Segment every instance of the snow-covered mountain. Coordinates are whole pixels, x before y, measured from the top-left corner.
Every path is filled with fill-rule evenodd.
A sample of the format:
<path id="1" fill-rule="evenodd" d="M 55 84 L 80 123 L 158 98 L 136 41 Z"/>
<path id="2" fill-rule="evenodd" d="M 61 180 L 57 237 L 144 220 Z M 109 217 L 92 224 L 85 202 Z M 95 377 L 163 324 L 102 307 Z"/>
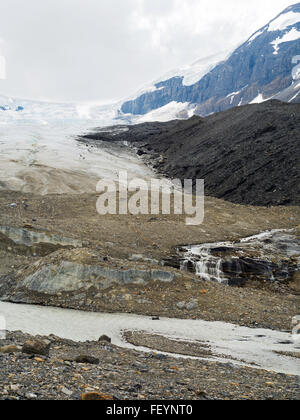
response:
<path id="1" fill-rule="evenodd" d="M 291 102 L 300 101 L 300 2 L 289 7 L 262 28 L 251 35 L 247 41 L 230 54 L 226 53 L 196 62 L 191 66 L 171 72 L 123 104 L 121 110 L 124 114 L 143 115 L 166 106 L 170 103 L 184 104 L 188 104 L 189 111 L 194 108 L 196 113 L 204 116 L 213 113 L 249 103 L 261 102 L 270 98 L 275 98 Z"/>
<path id="2" fill-rule="evenodd" d="M 166 121 L 178 118 L 185 119 L 195 114 L 204 116 L 248 103 L 259 103 L 271 98 L 289 102 L 300 102 L 300 3 L 289 7 L 262 28 L 250 36 L 248 40 L 232 52 L 225 51 L 197 61 L 191 65 L 171 71 L 159 79 L 138 91 L 134 96 L 112 104 L 104 105 L 94 104 L 50 103 L 39 101 L 12 98 L 0 95 L 0 125 L 6 122 L 30 120 L 44 124 L 55 121 L 85 122 L 89 125 L 107 126 L 117 124 L 133 124 L 148 121 Z"/>
<path id="3" fill-rule="evenodd" d="M 241 46 L 231 54 L 226 53 L 196 62 L 192 65 L 169 73 L 127 100 L 107 105 L 95 104 L 54 103 L 0 96 L 0 189 L 7 189 L 41 193 L 87 192 L 94 191 L 98 179 L 103 178 L 115 179 L 118 168 L 123 168 L 125 158 L 127 167 L 134 174 L 149 175 L 140 161 L 131 156 L 121 156 L 120 152 L 97 150 L 88 147 L 76 141 L 75 137 L 90 131 L 96 127 L 141 123 L 148 121 L 167 121 L 180 118 L 185 120 L 195 114 L 205 115 L 243 104 L 261 102 L 271 97 L 289 102 L 300 102 L 300 3 L 287 9 L 268 24 L 254 34 Z"/>

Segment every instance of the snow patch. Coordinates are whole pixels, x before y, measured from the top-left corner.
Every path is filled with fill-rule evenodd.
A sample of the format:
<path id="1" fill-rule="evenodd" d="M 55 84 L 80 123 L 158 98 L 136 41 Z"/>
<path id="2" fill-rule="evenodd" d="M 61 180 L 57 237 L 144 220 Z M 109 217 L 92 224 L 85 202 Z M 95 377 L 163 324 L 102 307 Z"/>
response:
<path id="1" fill-rule="evenodd" d="M 162 82 L 166 81 L 172 78 L 179 77 L 183 77 L 183 86 L 190 86 L 198 82 L 203 77 L 211 71 L 220 63 L 228 59 L 232 52 L 233 51 L 225 51 L 200 59 L 196 61 L 192 64 L 188 66 L 181 67 L 170 71 L 160 78 L 152 83 L 155 85 Z"/>
<path id="2" fill-rule="evenodd" d="M 300 89 L 300 81 L 296 82 L 298 83 L 295 83 L 293 88 L 295 89 L 293 90 Z"/>
<path id="3" fill-rule="evenodd" d="M 298 66 L 296 66 L 295 70 L 294 68 L 292 74 L 293 80 L 299 80 L 300 78 L 300 63 Z"/>
<path id="4" fill-rule="evenodd" d="M 290 103 L 299 96 L 300 92 L 300 90 L 289 100 L 289 104 Z"/>
<path id="5" fill-rule="evenodd" d="M 299 32 L 296 28 L 292 28 L 290 31 L 281 37 L 276 38 L 275 40 L 271 42 L 271 46 L 272 44 L 274 48 L 274 55 L 278 55 L 279 47 L 280 44 L 282 43 L 291 42 L 300 39 L 300 30 Z"/>
<path id="6" fill-rule="evenodd" d="M 250 104 L 257 104 L 262 103 L 268 100 L 269 99 L 264 99 L 263 95 L 260 93 L 261 94 L 257 94 L 259 95 L 251 101 Z"/>
<path id="7" fill-rule="evenodd" d="M 190 66 L 184 67 L 181 69 L 180 74 L 183 78 L 183 86 L 190 86 L 198 82 L 203 77 L 211 71 L 222 61 L 226 60 L 229 57 L 228 52 L 222 53 L 214 55 L 210 57 L 198 60 Z"/>
<path id="8" fill-rule="evenodd" d="M 257 32 L 253 35 L 251 37 L 248 41 L 249 45 L 250 44 L 264 32 L 264 30 L 261 30 Z"/>
<path id="9" fill-rule="evenodd" d="M 149 86 L 150 85 L 144 86 L 140 89 L 133 95 L 129 97 L 125 98 L 127 99 L 122 102 L 133 101 L 137 99 L 141 96 L 145 94 L 147 94 L 162 90 L 165 87 L 158 87 L 154 85 L 158 83 L 156 81 L 153 85 Z"/>
<path id="10" fill-rule="evenodd" d="M 240 94 L 242 92 L 240 91 L 236 92 L 233 92 L 226 96 L 228 97 L 225 98 L 230 98 L 230 104 L 232 104 L 235 97 L 236 96 Z"/>
<path id="11" fill-rule="evenodd" d="M 298 64 L 296 63 L 300 62 L 300 55 L 296 55 L 298 56 L 294 56 L 292 60 L 292 64 L 296 64 L 297 65 L 293 68 L 292 73 L 293 80 L 300 80 L 300 63 Z"/>
<path id="12" fill-rule="evenodd" d="M 282 31 L 291 26 L 299 22 L 300 22 L 300 13 L 296 13 L 291 11 L 291 12 L 286 13 L 281 15 L 270 23 L 268 29 L 269 32 L 276 31 Z"/>
<path id="13" fill-rule="evenodd" d="M 293 229 L 273 229 L 275 230 L 266 231 L 249 237 L 243 238 L 239 241 L 242 243 L 246 243 L 252 241 L 260 241 L 264 239 L 268 239 L 272 237 L 274 234 L 279 233 L 292 233 L 293 231 Z"/>
<path id="14" fill-rule="evenodd" d="M 152 111 L 146 114 L 147 115 L 140 116 L 136 119 L 135 119 L 134 123 L 154 122 L 164 122 L 176 119 L 185 119 L 189 118 L 193 116 L 195 107 L 191 106 L 189 102 L 181 103 L 173 101 L 166 105 L 162 107 Z"/>

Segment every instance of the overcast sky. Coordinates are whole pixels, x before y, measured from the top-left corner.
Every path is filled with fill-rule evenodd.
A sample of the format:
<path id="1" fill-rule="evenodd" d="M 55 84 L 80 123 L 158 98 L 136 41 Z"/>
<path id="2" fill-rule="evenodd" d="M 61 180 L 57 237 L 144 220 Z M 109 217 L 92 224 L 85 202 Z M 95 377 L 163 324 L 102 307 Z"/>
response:
<path id="1" fill-rule="evenodd" d="M 200 58 L 231 48 L 244 40 L 285 8 L 297 1 L 280 0 L 116 0 L 0 0 L 0 54 L 5 56 L 7 64 L 7 80 L 0 80 L 0 93 L 21 97 L 59 101 L 95 101 L 104 102 L 125 97 L 133 93 L 146 83 L 156 79 L 171 69 L 191 63 Z"/>

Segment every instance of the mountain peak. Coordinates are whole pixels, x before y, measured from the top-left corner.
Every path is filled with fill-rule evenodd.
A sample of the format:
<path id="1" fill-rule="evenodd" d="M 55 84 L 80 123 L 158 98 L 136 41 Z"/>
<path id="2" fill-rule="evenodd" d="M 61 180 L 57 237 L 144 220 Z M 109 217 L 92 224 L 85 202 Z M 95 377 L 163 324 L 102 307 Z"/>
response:
<path id="1" fill-rule="evenodd" d="M 287 7 L 287 8 L 283 10 L 280 14 L 282 14 L 292 11 L 296 12 L 300 11 L 300 2 L 299 2 L 297 3 L 296 3 Z"/>
<path id="2" fill-rule="evenodd" d="M 288 102 L 300 101 L 300 84 L 295 82 L 299 80 L 300 68 L 300 2 L 288 7 L 263 27 L 257 31 L 244 43 L 222 61 L 207 66 L 201 64 L 193 75 L 193 66 L 179 74 L 174 74 L 151 87 L 151 91 L 145 91 L 134 99 L 126 102 L 121 106 L 121 111 L 125 114 L 143 115 L 163 107 L 171 103 L 186 103 L 189 107 L 193 106 L 197 113 L 202 116 L 250 103 L 262 102 L 272 98 L 284 100 Z M 284 92 L 284 96 L 280 96 L 280 92 Z"/>
<path id="3" fill-rule="evenodd" d="M 291 27 L 300 23 L 300 3 L 298 3 L 294 5 L 287 8 L 274 19 L 270 21 L 270 22 L 267 26 L 269 32 L 282 31 L 286 30 Z"/>

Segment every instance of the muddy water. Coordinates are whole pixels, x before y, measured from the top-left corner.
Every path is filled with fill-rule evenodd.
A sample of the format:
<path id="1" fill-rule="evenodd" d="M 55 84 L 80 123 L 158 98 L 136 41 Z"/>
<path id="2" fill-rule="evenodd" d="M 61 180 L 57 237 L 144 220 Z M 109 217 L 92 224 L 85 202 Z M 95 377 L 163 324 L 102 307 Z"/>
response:
<path id="1" fill-rule="evenodd" d="M 229 362 L 240 365 L 246 365 L 282 373 L 300 375 L 300 367 L 299 360 L 289 357 L 278 356 L 274 351 L 292 352 L 300 348 L 300 342 L 293 340 L 293 336 L 289 333 L 260 329 L 250 329 L 220 322 L 207 322 L 199 320 L 183 320 L 163 318 L 159 321 L 154 321 L 147 317 L 123 314 L 102 314 L 36 306 L 18 305 L 0 302 L 0 314 L 6 319 L 6 329 L 10 331 L 20 330 L 33 335 L 47 335 L 54 334 L 58 336 L 76 341 L 96 340 L 103 334 L 109 335 L 112 339 L 113 344 L 127 348 L 134 348 L 140 350 L 151 351 L 147 349 L 134 347 L 124 340 L 121 331 L 141 331 L 158 334 L 179 340 L 198 341 L 203 341 L 211 346 L 212 351 L 216 356 L 212 359 L 224 363 Z"/>

